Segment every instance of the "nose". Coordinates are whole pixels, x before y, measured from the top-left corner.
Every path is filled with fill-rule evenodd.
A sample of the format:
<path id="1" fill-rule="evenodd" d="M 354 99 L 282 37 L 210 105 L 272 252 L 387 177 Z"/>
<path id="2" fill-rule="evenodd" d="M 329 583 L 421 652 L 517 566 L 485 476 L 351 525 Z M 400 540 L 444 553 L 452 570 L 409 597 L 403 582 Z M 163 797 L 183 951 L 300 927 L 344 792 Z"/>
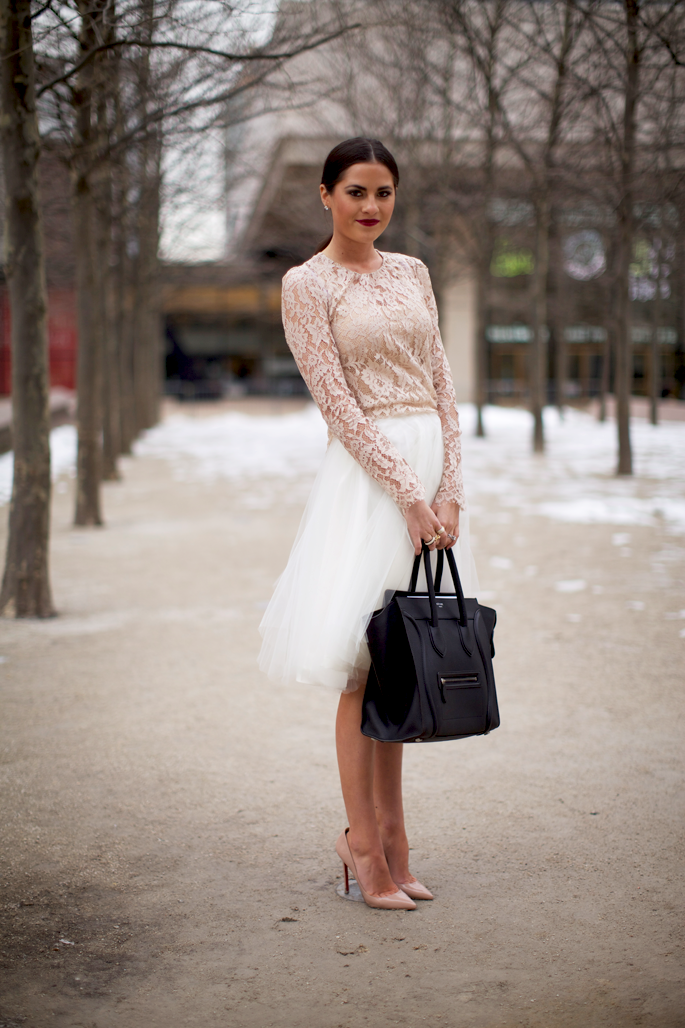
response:
<path id="1" fill-rule="evenodd" d="M 371 195 L 367 197 L 366 201 L 362 209 L 364 214 L 367 214 L 371 217 L 375 217 L 377 214 L 379 209 L 375 197 Z"/>

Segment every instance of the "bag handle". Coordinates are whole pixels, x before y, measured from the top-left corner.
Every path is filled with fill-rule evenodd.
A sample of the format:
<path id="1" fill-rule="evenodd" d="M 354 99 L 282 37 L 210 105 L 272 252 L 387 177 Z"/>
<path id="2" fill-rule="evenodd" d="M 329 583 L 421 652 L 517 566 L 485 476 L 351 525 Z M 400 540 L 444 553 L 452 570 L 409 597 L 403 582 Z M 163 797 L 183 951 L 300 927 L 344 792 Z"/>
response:
<path id="1" fill-rule="evenodd" d="M 437 563 L 434 584 L 434 588 L 436 593 L 440 592 L 444 563 L 444 551 L 441 549 L 437 551 Z M 420 565 L 421 555 L 417 555 L 414 562 L 408 592 L 415 592 L 417 584 Z"/>
<path id="2" fill-rule="evenodd" d="M 434 583 L 430 561 L 430 549 L 422 542 L 422 551 L 431 606 L 431 625 L 436 628 L 438 624 L 438 615 L 435 594 L 440 589 L 445 551 L 450 570 L 459 607 L 459 622 L 462 627 L 466 627 L 468 622 L 466 609 L 462 586 L 452 548 L 438 550 L 436 574 Z M 416 591 L 421 555 L 416 555 L 408 591 L 412 593 Z"/>
<path id="3" fill-rule="evenodd" d="M 437 552 L 437 558 L 434 585 L 436 594 L 440 592 L 441 588 L 442 578 L 444 566 L 444 550 L 440 548 Z"/>
<path id="4" fill-rule="evenodd" d="M 461 582 L 452 548 L 451 547 L 446 550 L 448 564 L 452 577 L 459 608 L 459 622 L 462 627 L 466 627 L 468 622 L 465 601 Z"/>

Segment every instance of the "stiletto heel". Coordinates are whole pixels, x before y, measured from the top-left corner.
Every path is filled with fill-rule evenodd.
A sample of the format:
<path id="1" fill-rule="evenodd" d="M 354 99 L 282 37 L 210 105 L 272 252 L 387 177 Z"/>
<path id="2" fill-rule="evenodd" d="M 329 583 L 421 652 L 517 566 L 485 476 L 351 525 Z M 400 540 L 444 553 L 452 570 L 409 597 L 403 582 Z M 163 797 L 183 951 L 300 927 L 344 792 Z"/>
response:
<path id="1" fill-rule="evenodd" d="M 343 861 L 344 872 L 345 884 L 345 895 L 349 894 L 349 876 L 347 864 Z"/>
<path id="2" fill-rule="evenodd" d="M 387 897 L 381 897 L 373 896 L 367 893 L 359 879 L 351 852 L 347 835 L 350 828 L 346 828 L 341 834 L 336 843 L 336 851 L 343 863 L 345 871 L 345 890 L 347 895 L 349 888 L 348 868 L 350 869 L 358 885 L 365 903 L 372 908 L 416 910 L 416 905 L 402 889 Z"/>

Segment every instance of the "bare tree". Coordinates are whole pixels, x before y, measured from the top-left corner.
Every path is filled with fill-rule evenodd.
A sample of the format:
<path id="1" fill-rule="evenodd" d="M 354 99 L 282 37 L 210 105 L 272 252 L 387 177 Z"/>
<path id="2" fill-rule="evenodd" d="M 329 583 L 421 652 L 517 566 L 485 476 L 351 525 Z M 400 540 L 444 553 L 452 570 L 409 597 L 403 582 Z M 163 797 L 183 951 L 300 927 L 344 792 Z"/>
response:
<path id="1" fill-rule="evenodd" d="M 2 145 L 7 197 L 7 273 L 12 314 L 14 476 L 9 537 L 0 611 L 21 616 L 53 614 L 48 575 L 50 481 L 48 395 L 47 306 L 37 175 L 40 148 L 37 107 L 40 102 L 46 132 L 66 149 L 73 169 L 79 335 L 79 440 L 76 524 L 101 525 L 100 484 L 103 474 L 103 428 L 109 448 L 107 474 L 115 473 L 116 457 L 156 415 L 160 376 L 160 354 L 154 305 L 159 217 L 160 155 L 167 129 L 185 118 L 185 130 L 200 132 L 219 117 L 229 99 L 249 92 L 296 55 L 315 48 L 353 28 L 334 12 L 328 21 L 306 30 L 296 18 L 292 32 L 284 22 L 268 43 L 256 47 L 242 20 L 243 6 L 223 0 L 200 6 L 190 0 L 118 0 L 69 0 L 41 5 L 32 15 L 29 0 L 2 0 L 0 7 L 2 54 Z M 154 101 L 141 106 L 130 86 L 132 64 L 153 53 L 161 55 L 151 79 L 165 87 L 149 89 Z M 142 200 L 130 211 L 131 170 L 144 169 L 137 191 Z M 144 353 L 130 343 L 134 320 L 149 341 Z M 139 244 L 135 271 L 128 253 L 132 225 Z M 128 86 L 122 88 L 121 55 L 126 55 Z M 114 222 L 112 203 L 125 215 L 120 226 Z M 134 281 L 139 290 L 136 311 L 131 300 Z M 138 398 L 135 408 L 125 402 L 128 395 Z M 147 289 L 140 292 L 140 270 Z M 118 369 L 118 386 L 110 377 Z"/>
<path id="2" fill-rule="evenodd" d="M 531 412 L 533 416 L 533 450 L 542 453 L 544 446 L 543 410 L 547 400 L 548 360 L 548 300 L 553 193 L 559 182 L 557 155 L 560 144 L 573 122 L 568 88 L 570 64 L 581 31 L 583 20 L 576 7 L 575 0 L 564 0 L 563 4 L 547 6 L 531 4 L 517 5 L 509 22 L 514 53 L 527 56 L 528 60 L 520 60 L 515 73 L 519 89 L 512 91 L 509 103 L 500 101 L 499 106 L 507 145 L 516 153 L 530 180 L 530 190 L 535 212 L 535 261 L 532 290 L 532 339 L 530 373 Z"/>
<path id="3" fill-rule="evenodd" d="M 638 36 L 639 0 L 624 0 L 625 22 L 625 69 L 620 159 L 620 179 L 621 193 L 617 212 L 618 224 L 616 369 L 616 413 L 618 436 L 618 460 L 617 471 L 619 475 L 632 475 L 632 451 L 630 435 L 630 397 L 632 390 L 632 323 L 629 287 L 629 273 L 633 249 L 634 225 L 634 187 L 636 152 L 636 126 L 639 92 L 640 64 L 642 52 Z"/>
<path id="4" fill-rule="evenodd" d="M 477 106 L 470 112 L 473 123 L 482 125 L 480 202 L 476 208 L 471 236 L 477 288 L 476 311 L 476 436 L 484 437 L 483 409 L 488 399 L 488 350 L 487 325 L 489 312 L 490 274 L 494 243 L 493 221 L 491 216 L 496 187 L 496 161 L 502 138 L 501 112 L 502 98 L 506 90 L 502 57 L 504 31 L 509 4 L 507 0 L 495 0 L 491 3 L 476 4 L 454 0 L 442 0 L 443 16 L 449 27 L 462 35 L 464 49 L 468 58 L 474 87 L 473 97 Z"/>
<path id="5" fill-rule="evenodd" d="M 682 41 L 683 5 L 674 0 L 652 3 L 641 0 L 623 0 L 619 5 L 591 4 L 586 6 L 588 38 L 584 76 L 577 86 L 586 94 L 585 112 L 593 124 L 594 166 L 588 188 L 604 189 L 607 201 L 612 203 L 616 217 L 613 276 L 615 292 L 614 344 L 616 412 L 618 444 L 617 474 L 631 475 L 633 468 L 630 428 L 630 401 L 633 377 L 631 275 L 636 229 L 635 213 L 637 200 L 653 192 L 649 183 L 661 170 L 659 163 L 661 148 L 658 144 L 670 106 L 663 102 L 663 83 L 674 68 L 682 68 Z M 679 139 L 670 135 L 666 150 L 682 145 L 682 127 Z M 649 117 L 640 116 L 649 97 L 650 103 Z"/>
<path id="6" fill-rule="evenodd" d="M 488 398 L 488 342 L 486 336 L 490 299 L 490 276 L 494 239 L 491 210 L 498 177 L 497 159 L 502 140 L 500 102 L 513 77 L 503 62 L 505 16 L 512 0 L 416 0 L 412 3 L 381 0 L 371 7 L 381 31 L 375 31 L 372 13 L 361 47 L 346 51 L 353 71 L 339 89 L 346 113 L 353 110 L 355 130 L 392 139 L 402 160 L 403 174 L 397 210 L 403 229 L 403 249 L 428 261 L 439 301 L 442 287 L 456 273 L 473 272 L 476 288 L 476 381 L 477 435 L 484 435 L 482 412 Z"/>
<path id="7" fill-rule="evenodd" d="M 72 0 L 81 18 L 77 54 L 60 21 L 56 31 L 57 44 L 51 62 L 57 72 L 42 87 L 59 125 L 66 125 L 74 179 L 74 212 L 77 241 L 77 285 L 79 320 L 79 396 L 76 525 L 101 525 L 100 486 L 103 477 L 117 477 L 116 457 L 129 448 L 134 436 L 157 421 L 161 381 L 161 345 L 158 303 L 158 257 L 162 152 L 176 129 L 202 131 L 219 118 L 230 99 L 256 87 L 298 54 L 317 47 L 349 29 L 339 18 L 311 29 L 281 19 L 274 35 L 264 46 L 254 47 L 241 22 L 243 7 L 222 0 L 207 8 L 179 0 L 122 0 L 116 8 L 113 0 Z M 129 189 L 119 193 L 124 215 L 129 235 L 119 250 L 118 286 L 113 286 L 111 205 L 116 162 L 125 166 L 118 180 L 126 179 Z M 235 50 L 223 49 L 216 41 L 222 36 L 233 39 Z M 113 297 L 119 297 L 119 315 L 112 314 Z M 107 60 L 114 52 L 126 55 L 124 60 Z M 126 340 L 115 330 L 126 324 Z M 75 111 L 71 130 L 68 112 Z"/>
<path id="8" fill-rule="evenodd" d="M 103 254 L 96 244 L 98 215 L 95 192 L 96 163 L 101 131 L 97 118 L 99 69 L 103 55 L 99 52 L 93 60 L 81 64 L 73 97 L 75 116 L 75 128 L 72 154 L 73 196 L 75 234 L 76 284 L 79 340 L 77 377 L 78 408 L 77 413 L 78 446 L 75 524 L 80 526 L 101 525 L 100 486 L 102 475 L 103 384 L 104 352 L 102 291 L 104 270 L 99 263 Z M 107 17 L 112 6 L 110 0 L 78 0 L 81 23 L 79 42 L 82 55 L 90 53 L 107 31 Z"/>
<path id="9" fill-rule="evenodd" d="M 48 388 L 47 297 L 38 181 L 39 135 L 37 114 L 30 0 L 0 0 L 1 103 L 3 115 L 0 125 L 6 192 L 6 247 L 5 270 L 8 282 L 12 323 L 12 429 L 14 449 L 14 472 L 5 569 L 0 597 L 0 613 L 20 617 L 47 617 L 53 615 L 48 563 L 50 500 L 50 465 Z"/>

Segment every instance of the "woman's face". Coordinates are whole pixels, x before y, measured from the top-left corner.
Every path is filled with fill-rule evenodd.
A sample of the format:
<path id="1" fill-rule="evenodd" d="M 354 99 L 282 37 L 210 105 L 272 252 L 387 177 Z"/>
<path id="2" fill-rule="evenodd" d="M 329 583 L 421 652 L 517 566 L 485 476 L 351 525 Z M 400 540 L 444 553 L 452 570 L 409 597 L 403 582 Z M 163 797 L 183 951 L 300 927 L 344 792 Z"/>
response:
<path id="1" fill-rule="evenodd" d="M 392 215 L 395 203 L 395 188 L 391 172 L 382 164 L 365 162 L 350 166 L 340 178 L 330 194 L 322 184 L 320 190 L 323 203 L 331 209 L 335 233 L 357 243 L 374 241 L 386 228 Z"/>

